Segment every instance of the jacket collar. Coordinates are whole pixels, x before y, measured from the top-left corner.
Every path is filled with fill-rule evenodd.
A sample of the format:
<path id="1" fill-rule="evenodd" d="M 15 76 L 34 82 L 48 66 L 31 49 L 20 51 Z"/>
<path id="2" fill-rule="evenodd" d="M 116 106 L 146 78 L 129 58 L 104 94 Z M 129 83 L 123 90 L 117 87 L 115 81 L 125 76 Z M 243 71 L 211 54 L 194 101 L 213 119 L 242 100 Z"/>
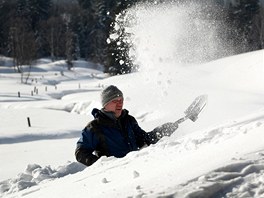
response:
<path id="1" fill-rule="evenodd" d="M 124 108 L 121 115 L 117 120 L 115 117 L 113 113 L 111 112 L 107 112 L 102 109 L 100 110 L 96 108 L 95 107 L 92 111 L 92 116 L 93 114 L 94 118 L 98 120 L 100 124 L 107 125 L 112 125 L 116 123 L 116 121 L 120 120 L 124 118 L 128 115 L 129 111 L 125 109 Z"/>

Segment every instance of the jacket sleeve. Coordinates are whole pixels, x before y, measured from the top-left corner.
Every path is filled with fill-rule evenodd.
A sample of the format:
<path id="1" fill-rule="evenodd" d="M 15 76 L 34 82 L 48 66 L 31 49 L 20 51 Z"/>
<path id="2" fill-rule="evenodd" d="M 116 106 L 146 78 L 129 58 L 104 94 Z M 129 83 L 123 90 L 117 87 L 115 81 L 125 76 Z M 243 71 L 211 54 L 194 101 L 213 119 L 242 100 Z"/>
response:
<path id="1" fill-rule="evenodd" d="M 133 129 L 137 143 L 140 148 L 147 144 L 148 145 L 157 143 L 160 138 L 157 135 L 155 131 L 147 132 L 142 129 L 141 128 L 138 124 L 138 123 L 135 118 L 131 116 L 132 129 Z"/>
<path id="2" fill-rule="evenodd" d="M 147 144 L 148 145 L 157 143 L 162 137 L 166 136 L 170 136 L 178 127 L 177 123 L 169 122 L 157 127 L 150 132 L 146 132 L 140 128 L 135 118 L 133 116 L 132 119 L 132 127 L 136 137 L 138 144 L 141 147 L 145 145 L 143 144 Z M 143 143 L 142 141 L 143 139 Z"/>
<path id="3" fill-rule="evenodd" d="M 86 127 L 82 132 L 81 136 L 77 143 L 77 146 L 75 152 L 75 156 L 77 161 L 87 166 L 89 166 L 96 162 L 96 161 L 100 158 L 92 153 L 95 151 L 95 150 L 98 143 L 98 140 L 93 132 L 92 132 Z"/>

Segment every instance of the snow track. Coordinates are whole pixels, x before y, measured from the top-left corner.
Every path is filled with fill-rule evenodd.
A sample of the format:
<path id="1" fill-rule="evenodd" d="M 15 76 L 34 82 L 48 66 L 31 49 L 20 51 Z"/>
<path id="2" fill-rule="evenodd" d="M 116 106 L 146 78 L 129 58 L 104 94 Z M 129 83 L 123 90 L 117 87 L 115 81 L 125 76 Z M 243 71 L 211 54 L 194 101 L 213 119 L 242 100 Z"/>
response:
<path id="1" fill-rule="evenodd" d="M 197 198 L 207 198 L 212 197 L 216 198 L 225 197 L 248 197 L 257 198 L 264 197 L 264 176 L 263 178 L 264 170 L 264 150 L 255 155 L 261 155 L 261 158 L 257 160 L 240 160 L 237 162 L 219 168 L 205 175 L 199 177 L 177 187 L 178 189 L 176 193 L 170 195 L 174 197 Z"/>

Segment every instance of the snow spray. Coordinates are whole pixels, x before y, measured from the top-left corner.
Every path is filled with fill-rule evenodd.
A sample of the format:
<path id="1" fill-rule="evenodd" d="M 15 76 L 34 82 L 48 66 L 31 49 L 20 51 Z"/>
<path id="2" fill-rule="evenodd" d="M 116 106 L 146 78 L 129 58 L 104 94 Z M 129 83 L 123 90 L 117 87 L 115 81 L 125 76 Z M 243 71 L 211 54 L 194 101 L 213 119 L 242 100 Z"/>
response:
<path id="1" fill-rule="evenodd" d="M 208 3 L 194 2 L 185 3 L 176 1 L 168 2 L 162 3 L 152 2 L 136 4 L 136 5 L 119 14 L 114 25 L 114 31 L 110 36 L 108 42 L 112 40 L 119 41 L 116 43 L 124 43 L 128 46 L 126 54 L 133 63 L 134 67 L 139 70 L 153 70 L 153 67 L 161 67 L 165 64 L 175 65 L 184 64 L 195 64 L 205 62 L 232 54 L 232 48 L 227 46 L 223 38 L 223 31 L 226 31 L 226 27 L 223 25 L 223 21 L 219 20 L 219 12 L 216 7 L 212 8 Z M 124 60 L 121 64 L 125 64 Z"/>

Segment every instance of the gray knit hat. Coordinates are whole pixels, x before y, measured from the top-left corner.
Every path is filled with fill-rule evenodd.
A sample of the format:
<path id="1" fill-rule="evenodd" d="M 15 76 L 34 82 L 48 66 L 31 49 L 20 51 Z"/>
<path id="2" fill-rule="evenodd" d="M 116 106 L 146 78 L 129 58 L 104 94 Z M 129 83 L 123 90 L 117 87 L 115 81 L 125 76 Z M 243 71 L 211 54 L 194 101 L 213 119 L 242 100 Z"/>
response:
<path id="1" fill-rule="evenodd" d="M 115 86 L 113 85 L 111 85 L 107 87 L 101 92 L 101 102 L 103 107 L 109 102 L 114 99 L 118 97 L 123 97 L 123 93 Z"/>

